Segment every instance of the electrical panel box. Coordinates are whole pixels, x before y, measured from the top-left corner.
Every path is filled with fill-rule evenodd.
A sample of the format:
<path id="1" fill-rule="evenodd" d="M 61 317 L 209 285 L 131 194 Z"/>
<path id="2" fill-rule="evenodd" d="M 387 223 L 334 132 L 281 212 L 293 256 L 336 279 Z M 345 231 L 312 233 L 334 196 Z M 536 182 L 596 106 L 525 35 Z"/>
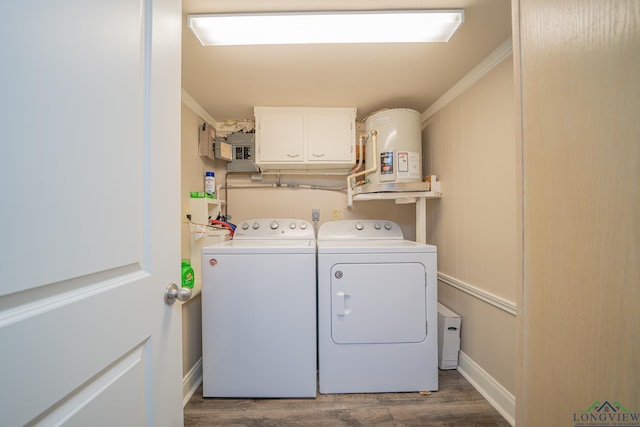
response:
<path id="1" fill-rule="evenodd" d="M 444 370 L 451 369 L 457 369 L 458 365 L 458 359 L 460 347 L 460 332 L 461 320 L 460 316 L 442 304 L 438 303 L 438 364 L 439 368 Z"/>
<path id="2" fill-rule="evenodd" d="M 205 122 L 199 127 L 199 137 L 198 154 L 202 157 L 207 157 L 214 160 L 215 158 L 214 143 L 216 136 L 216 132 L 215 128 L 211 125 Z"/>
<path id="3" fill-rule="evenodd" d="M 207 157 L 213 160 L 217 159 L 231 161 L 232 159 L 232 154 L 231 145 L 227 143 L 225 138 L 220 138 L 216 136 L 216 129 L 211 125 L 205 122 L 199 127 L 199 141 L 198 152 L 201 157 Z"/>
<path id="4" fill-rule="evenodd" d="M 227 165 L 227 172 L 259 172 L 260 170 L 255 161 L 255 133 L 231 133 L 226 138 L 226 142 L 231 145 L 231 160 Z"/>
<path id="5" fill-rule="evenodd" d="M 219 138 L 215 138 L 214 145 L 214 149 L 215 157 L 222 160 L 229 161 L 233 160 L 233 155 L 232 148 L 231 144 L 227 143 L 225 139 L 219 141 Z"/>

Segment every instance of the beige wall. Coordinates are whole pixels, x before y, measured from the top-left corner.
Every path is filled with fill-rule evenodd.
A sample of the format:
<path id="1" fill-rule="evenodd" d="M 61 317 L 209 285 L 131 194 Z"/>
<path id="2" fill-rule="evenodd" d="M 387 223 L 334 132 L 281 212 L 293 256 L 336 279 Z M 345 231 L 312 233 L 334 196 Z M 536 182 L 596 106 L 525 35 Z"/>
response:
<path id="1" fill-rule="evenodd" d="M 360 218 L 365 219 L 386 219 L 398 222 L 407 239 L 415 240 L 415 205 L 397 205 L 390 201 L 375 201 L 355 202 L 352 207 L 346 207 L 346 192 L 329 190 L 279 187 L 281 188 L 230 188 L 227 192 L 223 191 L 217 196 L 227 201 L 226 210 L 231 216 L 230 222 L 237 224 L 247 219 L 274 217 L 293 217 L 311 221 L 311 211 L 315 208 L 320 209 L 320 224 L 333 219 L 336 212 L 340 219 Z M 202 119 L 183 102 L 182 107 L 182 196 L 183 210 L 189 203 L 189 191 L 204 191 L 204 171 L 215 170 L 216 184 L 223 184 L 226 172 L 226 162 L 219 160 L 214 161 L 198 156 L 198 128 L 202 123 Z M 298 184 L 337 188 L 346 187 L 346 176 L 341 177 L 317 175 L 308 176 L 294 175 L 281 175 L 280 180 L 281 184 Z M 248 175 L 230 176 L 228 182 L 232 185 L 269 184 L 277 182 L 275 175 L 265 175 L 262 181 L 252 182 Z M 182 257 L 190 257 L 190 245 L 188 225 L 183 223 L 182 231 Z"/>
<path id="2" fill-rule="evenodd" d="M 520 228 L 517 205 L 519 198 L 517 156 L 514 123 L 513 62 L 511 55 L 429 119 L 423 135 L 427 172 L 438 176 L 442 186 L 442 198 L 428 203 L 427 238 L 438 246 L 438 270 L 458 282 L 510 303 L 515 302 L 520 279 L 518 251 Z M 516 319 L 514 315 L 503 310 L 444 282 L 439 281 L 439 300 L 462 316 L 461 350 L 512 394 L 515 394 L 516 348 Z"/>
<path id="3" fill-rule="evenodd" d="M 189 205 L 189 195 L 191 191 L 204 191 L 204 175 L 206 171 L 214 171 L 217 183 L 226 171 L 226 162 L 218 160 L 214 161 L 206 157 L 200 157 L 198 154 L 198 146 L 199 128 L 204 121 L 185 104 L 182 102 L 181 141 L 181 188 L 182 214 L 185 214 L 185 210 Z M 184 221 L 182 224 L 182 246 L 181 253 L 183 258 L 189 258 L 191 254 L 190 247 L 189 225 Z"/>
<path id="4" fill-rule="evenodd" d="M 598 401 L 618 402 L 637 415 L 640 410 L 640 214 L 640 4 L 637 0 L 617 1 L 585 0 L 514 0 L 515 17 L 514 32 L 521 40 L 515 56 L 521 59 L 521 117 L 524 167 L 524 283 L 520 296 L 522 316 L 520 327 L 521 359 L 519 375 L 517 424 L 523 427 L 574 425 L 574 416 Z"/>
<path id="5" fill-rule="evenodd" d="M 351 208 L 346 207 L 346 193 L 337 191 L 283 188 L 264 188 L 260 189 L 235 189 L 229 190 L 229 210 L 233 216 L 232 221 L 237 224 L 244 220 L 253 218 L 274 217 L 286 217 L 299 218 L 311 221 L 312 208 L 320 208 L 320 219 L 319 224 L 332 220 L 335 210 L 341 219 L 385 219 L 397 222 L 401 227 L 406 238 L 415 239 L 415 204 L 405 205 L 397 205 L 392 201 L 371 201 L 355 202 Z M 309 178 L 294 176 L 282 176 L 282 182 L 297 182 L 310 180 Z M 316 177 L 311 180 L 319 186 L 333 180 L 321 177 Z M 341 180 L 336 184 L 346 186 L 346 180 Z M 264 179 L 269 180 L 270 176 Z"/>
<path id="6" fill-rule="evenodd" d="M 199 294 L 182 305 L 182 331 L 183 349 L 182 353 L 183 359 L 182 365 L 183 369 L 183 377 L 187 375 L 192 368 L 197 364 L 202 355 L 202 337 L 201 304 L 201 295 Z"/>
<path id="7" fill-rule="evenodd" d="M 201 158 L 198 154 L 198 127 L 202 124 L 202 120 L 188 107 L 183 102 L 181 112 L 181 192 L 182 216 L 189 205 L 189 192 L 194 191 L 204 191 L 204 172 L 213 169 L 218 177 L 223 170 L 218 160 L 215 162 L 207 158 Z M 201 338 L 201 308 L 200 297 L 197 296 L 182 306 L 183 316 L 183 376 L 188 373 L 201 357 L 202 353 Z M 181 227 L 181 258 L 191 258 L 189 224 L 183 220 Z"/>

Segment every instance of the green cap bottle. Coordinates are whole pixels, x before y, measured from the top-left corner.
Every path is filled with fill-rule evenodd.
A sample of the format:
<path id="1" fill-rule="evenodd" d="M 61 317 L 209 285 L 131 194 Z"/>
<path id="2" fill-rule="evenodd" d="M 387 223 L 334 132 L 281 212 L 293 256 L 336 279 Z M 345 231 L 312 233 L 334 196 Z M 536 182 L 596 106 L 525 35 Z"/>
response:
<path id="1" fill-rule="evenodd" d="M 194 284 L 195 277 L 194 275 L 194 271 L 191 265 L 190 259 L 182 259 L 182 287 L 193 288 Z"/>

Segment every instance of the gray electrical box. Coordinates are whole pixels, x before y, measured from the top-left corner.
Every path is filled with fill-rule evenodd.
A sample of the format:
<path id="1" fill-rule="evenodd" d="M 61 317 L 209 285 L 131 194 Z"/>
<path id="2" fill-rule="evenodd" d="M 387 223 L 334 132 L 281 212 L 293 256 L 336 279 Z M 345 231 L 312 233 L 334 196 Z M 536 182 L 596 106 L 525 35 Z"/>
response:
<path id="1" fill-rule="evenodd" d="M 255 133 L 239 133 L 241 132 L 229 134 L 226 138 L 226 143 L 231 144 L 231 160 L 227 165 L 227 172 L 258 172 L 260 171 L 259 167 L 255 164 Z"/>
<path id="2" fill-rule="evenodd" d="M 201 157 L 207 157 L 213 160 L 219 159 L 221 160 L 232 161 L 231 145 L 226 142 L 226 138 L 221 138 L 216 136 L 216 129 L 211 125 L 205 122 L 199 127 L 199 139 L 198 152 Z"/>
<path id="3" fill-rule="evenodd" d="M 231 145 L 227 142 L 225 138 L 215 138 L 214 143 L 214 148 L 215 158 L 218 159 L 229 161 L 233 160 L 232 155 L 232 150 Z"/>
<path id="4" fill-rule="evenodd" d="M 439 349 L 438 358 L 438 364 L 439 368 L 444 370 L 451 369 L 456 369 L 458 366 L 458 359 L 460 347 L 460 332 L 461 320 L 460 316 L 442 304 L 438 303 L 438 345 Z"/>
<path id="5" fill-rule="evenodd" d="M 209 124 L 205 122 L 199 127 L 199 139 L 198 154 L 202 157 L 207 157 L 211 159 L 215 159 L 214 146 L 214 142 L 216 135 L 216 130 Z"/>

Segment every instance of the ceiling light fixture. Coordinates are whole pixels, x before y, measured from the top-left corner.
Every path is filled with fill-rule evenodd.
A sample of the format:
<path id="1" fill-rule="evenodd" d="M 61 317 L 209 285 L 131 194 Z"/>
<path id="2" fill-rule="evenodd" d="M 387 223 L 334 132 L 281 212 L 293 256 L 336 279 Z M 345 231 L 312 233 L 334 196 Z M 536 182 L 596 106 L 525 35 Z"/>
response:
<path id="1" fill-rule="evenodd" d="M 188 15 L 187 24 L 202 45 L 259 45 L 292 44 L 361 43 L 447 42 L 464 21 L 464 10 L 394 10 L 388 11 L 305 12 L 226 14 L 206 14 Z"/>

